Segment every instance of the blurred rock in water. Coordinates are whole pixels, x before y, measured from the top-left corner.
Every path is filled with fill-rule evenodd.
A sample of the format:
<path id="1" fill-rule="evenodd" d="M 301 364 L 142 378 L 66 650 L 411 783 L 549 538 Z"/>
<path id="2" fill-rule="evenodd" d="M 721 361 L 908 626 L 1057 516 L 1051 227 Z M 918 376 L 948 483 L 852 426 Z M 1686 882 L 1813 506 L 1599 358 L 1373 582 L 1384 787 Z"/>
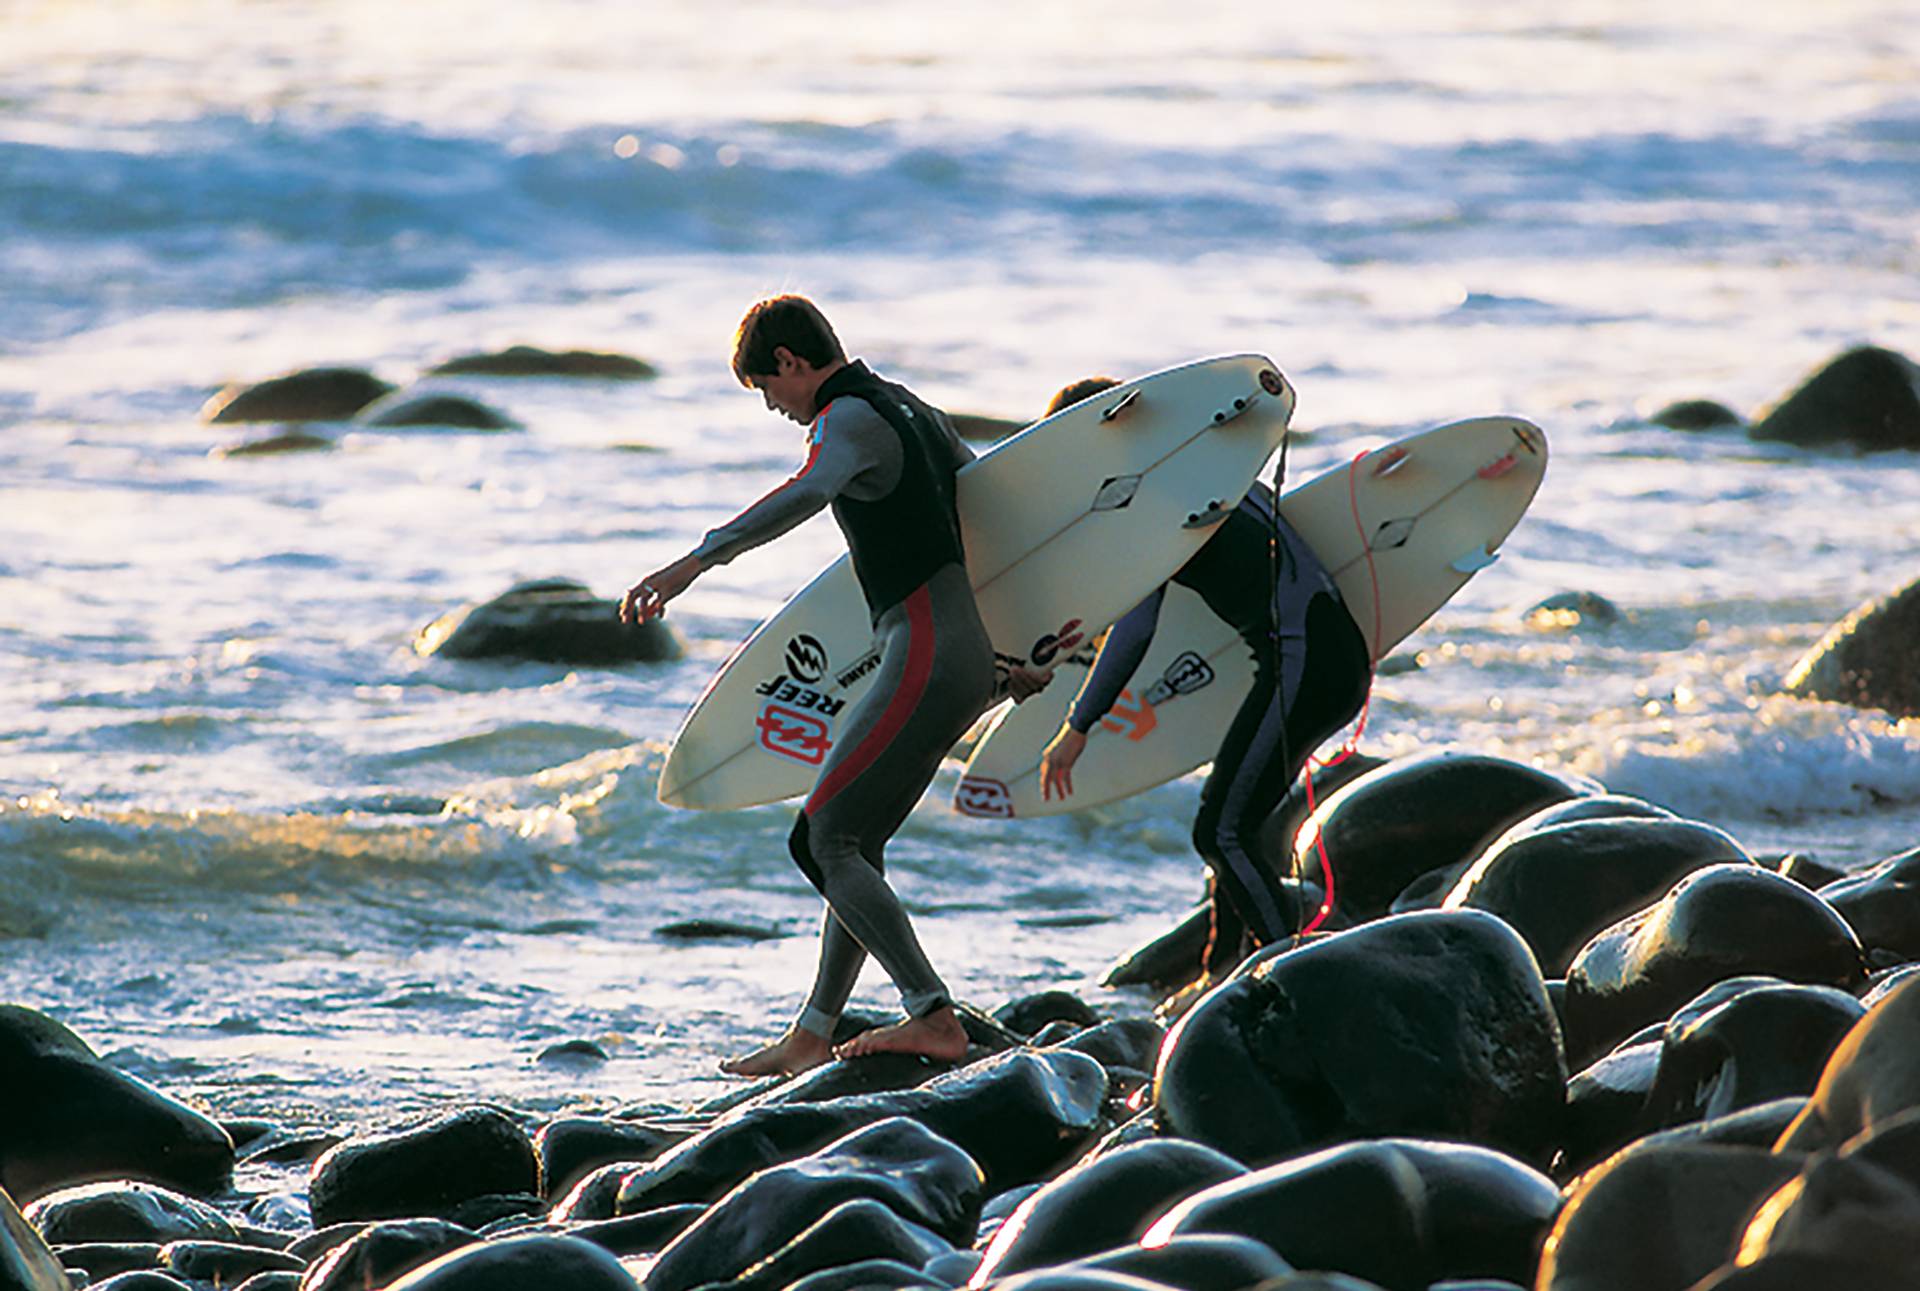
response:
<path id="1" fill-rule="evenodd" d="M 576 377 L 609 380 L 648 380 L 658 375 L 657 369 L 647 361 L 617 353 L 582 350 L 552 351 L 528 345 L 514 345 L 500 351 L 465 355 L 447 360 L 428 370 L 430 375 L 475 375 L 513 377 Z"/>
<path id="2" fill-rule="evenodd" d="M 519 583 L 492 601 L 446 613 L 422 629 L 413 641 L 416 653 L 465 660 L 498 659 L 589 665 L 615 665 L 636 662 L 659 662 L 679 658 L 684 650 L 674 629 L 658 618 L 632 627 L 619 621 L 619 602 L 595 597 L 585 585 L 569 579 L 557 578 Z"/>
<path id="3" fill-rule="evenodd" d="M 347 420 L 397 387 L 358 368 L 316 368 L 297 371 L 251 384 L 231 384 L 210 399 L 201 409 L 201 419 L 213 423 L 281 421 Z"/>
<path id="4" fill-rule="evenodd" d="M 1920 579 L 1890 596 L 1863 604 L 1836 625 L 1789 671 L 1782 686 L 1787 694 L 1884 710 L 1896 717 L 1920 716 Z"/>
<path id="5" fill-rule="evenodd" d="M 1754 440 L 1781 441 L 1803 446 L 1848 444 L 1870 451 L 1920 447 L 1920 369 L 1903 355 L 1877 347 L 1860 347 L 1844 353 L 1806 379 L 1802 385 L 1756 419 L 1749 433 Z"/>

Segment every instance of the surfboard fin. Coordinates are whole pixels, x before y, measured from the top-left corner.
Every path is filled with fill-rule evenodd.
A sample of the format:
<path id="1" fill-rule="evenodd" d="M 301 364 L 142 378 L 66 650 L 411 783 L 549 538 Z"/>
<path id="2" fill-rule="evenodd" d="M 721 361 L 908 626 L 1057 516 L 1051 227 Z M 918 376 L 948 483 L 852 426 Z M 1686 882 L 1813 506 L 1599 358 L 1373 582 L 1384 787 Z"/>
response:
<path id="1" fill-rule="evenodd" d="M 1450 568 L 1460 573 L 1470 575 L 1495 563 L 1499 558 L 1497 552 L 1490 552 L 1482 548 L 1475 547 L 1450 562 Z"/>

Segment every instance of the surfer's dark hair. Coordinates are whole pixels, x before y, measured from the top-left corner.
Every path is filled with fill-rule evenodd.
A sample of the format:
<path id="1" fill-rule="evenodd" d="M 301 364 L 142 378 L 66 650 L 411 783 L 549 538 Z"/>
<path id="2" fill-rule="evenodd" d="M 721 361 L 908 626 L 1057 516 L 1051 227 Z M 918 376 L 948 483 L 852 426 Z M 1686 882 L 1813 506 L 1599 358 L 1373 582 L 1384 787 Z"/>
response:
<path id="1" fill-rule="evenodd" d="M 1049 416 L 1063 409 L 1120 384 L 1117 379 L 1106 376 L 1093 376 L 1075 382 L 1063 387 L 1052 396 L 1043 415 Z"/>
<path id="2" fill-rule="evenodd" d="M 750 385 L 750 378 L 770 376 L 778 371 L 774 350 L 782 346 L 817 369 L 845 360 L 845 354 L 832 328 L 818 307 L 805 297 L 788 294 L 760 300 L 748 309 L 736 332 L 731 371 L 742 385 Z"/>

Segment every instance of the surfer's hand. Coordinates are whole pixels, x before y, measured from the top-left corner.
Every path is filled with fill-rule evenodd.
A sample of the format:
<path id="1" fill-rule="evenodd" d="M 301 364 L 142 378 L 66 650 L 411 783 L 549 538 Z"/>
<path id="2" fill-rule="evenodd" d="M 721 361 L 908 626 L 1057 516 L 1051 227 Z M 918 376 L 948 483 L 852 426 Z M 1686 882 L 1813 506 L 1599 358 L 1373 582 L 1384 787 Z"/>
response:
<path id="1" fill-rule="evenodd" d="M 627 590 L 621 604 L 620 619 L 625 624 L 643 623 L 664 614 L 666 603 L 687 589 L 703 569 L 696 556 L 688 555 L 651 574 Z"/>
<path id="2" fill-rule="evenodd" d="M 1042 756 L 1041 773 L 1044 801 L 1057 796 L 1063 800 L 1073 792 L 1071 769 L 1085 748 L 1088 736 L 1065 725 L 1047 747 Z"/>
<path id="3" fill-rule="evenodd" d="M 1023 667 L 1009 668 L 1008 691 L 1015 703 L 1019 703 L 1043 691 L 1051 682 L 1054 673 L 1049 669 L 1034 669 Z"/>

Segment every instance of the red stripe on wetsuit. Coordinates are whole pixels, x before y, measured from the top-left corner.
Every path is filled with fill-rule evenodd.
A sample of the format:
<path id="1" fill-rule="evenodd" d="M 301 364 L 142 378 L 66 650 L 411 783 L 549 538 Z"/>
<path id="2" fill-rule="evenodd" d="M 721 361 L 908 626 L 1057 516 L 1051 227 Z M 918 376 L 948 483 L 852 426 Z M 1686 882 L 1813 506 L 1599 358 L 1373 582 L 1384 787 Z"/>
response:
<path id="1" fill-rule="evenodd" d="M 908 618 L 909 646 L 903 678 L 876 724 L 847 757 L 837 762 L 817 785 L 805 804 L 804 813 L 810 816 L 865 770 L 904 728 L 923 696 L 932 672 L 934 645 L 930 588 L 923 584 L 903 601 Z"/>

